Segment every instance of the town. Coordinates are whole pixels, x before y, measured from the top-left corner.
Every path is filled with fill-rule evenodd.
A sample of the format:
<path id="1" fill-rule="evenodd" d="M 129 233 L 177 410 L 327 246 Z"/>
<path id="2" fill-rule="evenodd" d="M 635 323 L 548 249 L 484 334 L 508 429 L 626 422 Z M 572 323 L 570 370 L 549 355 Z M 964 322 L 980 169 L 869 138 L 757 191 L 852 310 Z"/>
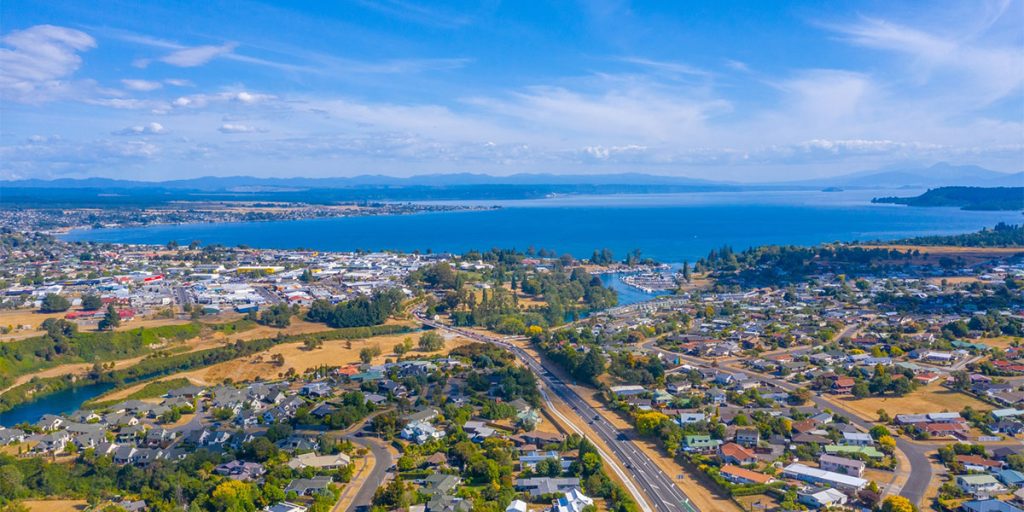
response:
<path id="1" fill-rule="evenodd" d="M 1018 510 L 1024 501 L 1024 313 L 1024 253 L 1015 247 L 949 248 L 953 245 L 834 245 L 811 249 L 768 247 L 736 252 L 724 247 L 676 273 L 671 294 L 621 306 L 596 275 L 652 263 L 582 260 L 548 251 L 494 250 L 461 254 L 341 253 L 177 245 L 153 246 L 66 242 L 43 233 L 3 232 L 0 401 L 2 498 L 44 508 L 48 498 L 75 498 L 98 510 L 264 510 L 280 512 L 341 510 L 498 511 L 871 509 Z M 84 393 L 68 413 L 30 416 L 34 402 L 72 390 Z"/>

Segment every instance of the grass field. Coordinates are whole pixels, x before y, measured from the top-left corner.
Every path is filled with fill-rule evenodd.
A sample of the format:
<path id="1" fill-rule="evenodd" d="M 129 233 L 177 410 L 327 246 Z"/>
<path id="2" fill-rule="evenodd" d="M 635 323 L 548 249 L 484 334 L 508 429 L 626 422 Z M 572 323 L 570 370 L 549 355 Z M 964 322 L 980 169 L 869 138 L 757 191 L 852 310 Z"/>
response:
<path id="1" fill-rule="evenodd" d="M 1008 257 L 1024 252 L 1024 248 L 1020 247 L 998 248 L 986 248 L 943 246 L 880 245 L 862 245 L 859 247 L 868 248 L 895 249 L 902 252 L 916 250 L 921 253 L 921 257 L 916 257 L 911 260 L 914 264 L 927 265 L 939 265 L 940 258 L 947 257 L 955 260 L 962 259 L 967 265 L 971 265 L 996 259 Z M 900 263 L 907 260 L 899 260 Z"/>
<path id="2" fill-rule="evenodd" d="M 903 397 L 895 397 L 855 399 L 851 397 L 843 398 L 831 398 L 865 419 L 873 421 L 878 419 L 878 410 L 883 409 L 891 415 L 902 414 L 917 414 L 942 411 L 955 412 L 961 411 L 964 407 L 969 406 L 977 410 L 991 410 L 993 406 L 962 393 L 950 390 L 936 382 L 919 389 Z"/>
<path id="3" fill-rule="evenodd" d="M 74 512 L 86 510 L 89 504 L 84 500 L 65 500 L 55 499 L 53 500 L 24 500 L 20 503 L 32 512 Z"/>
<path id="4" fill-rule="evenodd" d="M 1011 346 L 1011 344 L 1014 340 L 1021 341 L 1023 338 L 1008 336 L 1002 336 L 994 338 L 982 338 L 975 341 L 993 348 L 1005 349 Z"/>
<path id="5" fill-rule="evenodd" d="M 273 379 L 293 368 L 299 373 L 321 366 L 340 366 L 359 361 L 359 353 L 362 348 L 377 345 L 381 348 L 381 355 L 374 358 L 373 363 L 383 363 L 386 358 L 398 358 L 394 353 L 394 347 L 402 343 L 406 336 L 416 340 L 418 335 L 413 333 L 398 335 L 381 336 L 358 340 L 336 340 L 326 341 L 321 348 L 307 350 L 302 343 L 288 343 L 275 346 L 265 351 L 246 358 L 222 363 L 205 368 L 173 375 L 167 378 L 177 378 L 184 377 L 201 384 L 212 385 L 230 379 L 236 382 L 255 380 L 258 376 L 264 379 Z M 470 343 L 465 338 L 446 338 L 445 348 L 434 354 L 443 354 L 455 347 Z M 279 366 L 271 362 L 276 354 L 284 356 L 284 364 Z M 413 354 L 424 354 L 414 350 Z"/>

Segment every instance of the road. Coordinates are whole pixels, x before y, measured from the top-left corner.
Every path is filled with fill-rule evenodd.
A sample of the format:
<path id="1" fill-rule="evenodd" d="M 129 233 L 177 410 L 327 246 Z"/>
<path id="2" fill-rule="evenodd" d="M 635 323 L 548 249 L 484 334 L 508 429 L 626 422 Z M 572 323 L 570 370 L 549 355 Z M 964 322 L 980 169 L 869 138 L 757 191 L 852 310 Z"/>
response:
<path id="1" fill-rule="evenodd" d="M 359 437 L 355 435 L 351 435 L 346 438 L 369 449 L 374 459 L 374 464 L 371 470 L 370 474 L 359 489 L 348 508 L 348 512 L 363 510 L 369 510 L 375 492 L 384 482 L 388 470 L 393 464 L 392 454 L 387 448 L 384 442 L 378 439 L 369 437 Z"/>
<path id="2" fill-rule="evenodd" d="M 181 286 L 176 286 L 173 288 L 173 292 L 182 311 L 184 311 L 192 304 L 192 300 L 188 290 Z"/>
<path id="3" fill-rule="evenodd" d="M 907 498 L 914 503 L 920 505 L 932 476 L 932 468 L 927 454 L 933 447 L 912 442 L 903 437 L 896 437 L 897 448 L 906 456 L 910 463 L 910 469 L 908 478 L 901 488 L 890 489 L 891 494 L 898 494 Z M 841 405 L 812 394 L 811 401 L 821 409 L 829 409 L 840 413 L 849 418 L 851 422 L 865 430 L 869 430 L 874 424 L 860 418 L 857 414 Z M 653 342 L 644 343 L 644 348 L 660 353 L 667 358 L 679 358 L 679 360 L 692 366 L 711 368 L 710 363 L 701 359 L 676 352 L 669 351 L 656 346 Z M 799 387 L 782 379 L 773 379 L 769 376 L 732 365 L 722 365 L 718 367 L 724 371 L 743 373 L 751 377 L 770 380 L 781 389 L 788 391 L 793 391 Z"/>
<path id="4" fill-rule="evenodd" d="M 426 325 L 474 340 L 497 345 L 513 353 L 535 374 L 542 383 L 583 418 L 587 418 L 591 427 L 611 450 L 617 461 L 609 458 L 607 454 L 601 453 L 606 462 L 624 481 L 642 510 L 664 512 L 672 511 L 697 512 L 687 495 L 643 452 L 639 449 L 597 411 L 593 408 L 560 379 L 545 369 L 539 361 L 522 349 L 501 339 L 462 329 L 455 328 L 420 316 L 417 311 L 418 318 Z M 619 464 L 627 469 L 632 479 L 626 477 Z M 633 485 L 634 480 L 642 490 L 642 495 Z M 574 423 L 565 419 L 569 425 Z M 545 399 L 550 402 L 546 394 Z"/>
<path id="5" fill-rule="evenodd" d="M 268 304 L 272 305 L 284 302 L 284 299 L 265 287 L 259 286 L 255 287 L 255 289 Z"/>

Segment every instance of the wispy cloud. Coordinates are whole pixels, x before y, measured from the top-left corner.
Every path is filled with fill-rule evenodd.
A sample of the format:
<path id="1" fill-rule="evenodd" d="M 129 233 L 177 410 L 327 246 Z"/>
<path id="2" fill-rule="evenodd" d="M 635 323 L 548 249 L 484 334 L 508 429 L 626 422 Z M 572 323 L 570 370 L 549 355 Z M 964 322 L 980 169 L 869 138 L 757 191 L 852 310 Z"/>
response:
<path id="1" fill-rule="evenodd" d="M 230 134 L 253 133 L 265 131 L 248 124 L 236 123 L 224 123 L 218 129 L 221 133 Z"/>
<path id="2" fill-rule="evenodd" d="M 949 95 L 959 97 L 959 103 L 966 101 L 980 108 L 1013 94 L 1019 94 L 1024 84 L 1024 68 L 1022 64 L 1019 38 L 1008 38 L 1004 40 L 988 40 L 983 32 L 1002 16 L 1008 3 L 1000 1 L 995 9 L 980 9 L 975 20 L 963 20 L 963 26 L 971 28 L 967 32 L 933 31 L 871 17 L 863 17 L 851 23 L 825 23 L 821 25 L 836 33 L 844 40 L 852 44 L 908 57 L 913 79 L 919 84 L 929 83 L 935 75 L 946 73 L 956 77 Z"/>
<path id="3" fill-rule="evenodd" d="M 713 76 L 712 72 L 685 63 L 654 60 L 640 57 L 620 57 L 618 60 L 653 70 L 659 72 L 674 75 L 686 75 L 704 78 L 708 78 Z"/>
<path id="4" fill-rule="evenodd" d="M 12 32 L 2 38 L 4 47 L 0 49 L 0 94 L 9 101 L 37 103 L 66 94 L 72 86 L 65 80 L 77 70 L 81 64 L 80 53 L 96 47 L 96 42 L 89 34 L 73 29 L 50 25 L 37 25 L 26 29 Z"/>
<path id="5" fill-rule="evenodd" d="M 163 84 L 161 82 L 137 79 L 122 79 L 121 82 L 127 89 L 135 91 L 142 91 L 140 92 L 152 91 L 161 88 Z"/>
<path id="6" fill-rule="evenodd" d="M 462 27 L 472 22 L 472 17 L 462 13 L 455 13 L 445 12 L 418 4 L 401 0 L 358 0 L 360 5 L 366 8 L 386 15 L 393 18 L 437 28 L 445 28 L 449 29 Z"/>
<path id="7" fill-rule="evenodd" d="M 160 61 L 174 66 L 183 67 L 194 67 L 203 65 L 217 57 L 231 54 L 238 45 L 237 43 L 229 42 L 219 46 L 211 45 L 207 45 L 188 48 L 176 51 L 159 59 Z"/>

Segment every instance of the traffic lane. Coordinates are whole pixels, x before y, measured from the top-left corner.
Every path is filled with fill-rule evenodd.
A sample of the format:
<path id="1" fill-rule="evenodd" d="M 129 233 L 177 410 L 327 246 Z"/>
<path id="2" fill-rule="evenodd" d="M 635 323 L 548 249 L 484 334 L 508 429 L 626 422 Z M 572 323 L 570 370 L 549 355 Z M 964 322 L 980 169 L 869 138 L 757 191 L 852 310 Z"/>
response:
<path id="1" fill-rule="evenodd" d="M 650 459 L 647 455 L 640 451 L 628 440 L 618 438 L 620 431 L 616 428 L 587 403 L 577 396 L 570 395 L 566 400 L 572 407 L 588 418 L 598 417 L 600 419 L 590 421 L 595 430 L 611 449 L 618 459 L 624 462 L 626 468 L 630 470 L 659 510 L 686 510 L 684 503 L 688 503 L 688 498 Z M 562 384 L 551 388 L 557 392 L 573 392 L 566 385 Z"/>

